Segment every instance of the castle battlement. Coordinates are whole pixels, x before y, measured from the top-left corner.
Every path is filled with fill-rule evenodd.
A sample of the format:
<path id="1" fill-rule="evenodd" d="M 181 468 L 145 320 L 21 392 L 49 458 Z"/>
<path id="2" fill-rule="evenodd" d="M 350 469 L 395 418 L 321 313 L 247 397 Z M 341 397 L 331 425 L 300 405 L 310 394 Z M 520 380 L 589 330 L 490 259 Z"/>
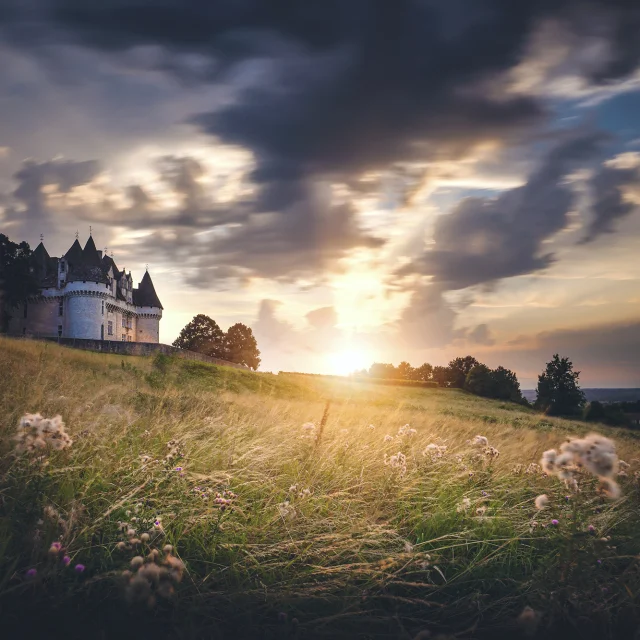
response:
<path id="1" fill-rule="evenodd" d="M 159 324 L 163 309 L 148 271 L 144 275 L 137 288 L 133 287 L 132 272 L 120 271 L 113 258 L 97 250 L 91 235 L 83 249 L 77 239 L 66 253 L 60 258 L 50 256 L 41 241 L 30 258 L 40 286 L 40 291 L 26 300 L 11 320 L 9 330 L 13 335 L 154 343 L 159 343 Z"/>

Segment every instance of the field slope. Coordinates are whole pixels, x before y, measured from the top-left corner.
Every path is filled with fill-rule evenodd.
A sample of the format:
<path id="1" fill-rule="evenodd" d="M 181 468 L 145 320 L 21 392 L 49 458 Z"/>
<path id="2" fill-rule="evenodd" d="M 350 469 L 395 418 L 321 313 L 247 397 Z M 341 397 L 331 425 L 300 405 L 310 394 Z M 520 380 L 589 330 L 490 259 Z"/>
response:
<path id="1" fill-rule="evenodd" d="M 458 391 L 369 385 L 305 376 L 259 374 L 168 358 L 127 358 L 76 351 L 50 344 L 0 339 L 0 610 L 4 628 L 28 638 L 63 633 L 66 638 L 408 638 L 453 634 L 460 638 L 527 637 L 515 620 L 526 605 L 537 611 L 534 637 L 631 638 L 637 626 L 640 586 L 638 488 L 634 474 L 640 453 L 635 433 L 606 427 L 597 429 L 615 440 L 620 457 L 631 464 L 617 502 L 598 495 L 595 480 L 583 475 L 578 495 L 534 466 L 542 452 L 587 431 L 584 424 L 546 417 L 513 404 L 484 400 Z M 15 455 L 13 436 L 22 415 L 37 412 L 48 418 L 60 414 L 74 443 L 62 451 Z M 145 585 L 131 583 L 131 560 L 140 555 L 163 570 Z M 480 433 L 500 453 L 492 455 L 468 443 Z M 533 502 L 538 494 L 548 494 L 550 507 L 538 512 Z"/>

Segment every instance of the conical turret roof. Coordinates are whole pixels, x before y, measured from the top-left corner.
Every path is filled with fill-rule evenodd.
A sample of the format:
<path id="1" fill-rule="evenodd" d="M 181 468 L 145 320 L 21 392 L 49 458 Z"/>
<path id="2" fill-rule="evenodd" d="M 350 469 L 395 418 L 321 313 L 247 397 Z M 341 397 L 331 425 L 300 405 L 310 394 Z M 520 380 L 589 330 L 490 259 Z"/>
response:
<path id="1" fill-rule="evenodd" d="M 96 248 L 93 238 L 90 235 L 87 241 L 83 250 L 83 261 L 85 265 L 90 266 L 95 266 L 99 267 L 102 266 L 100 254 Z"/>
<path id="2" fill-rule="evenodd" d="M 138 288 L 133 290 L 133 303 L 137 306 L 143 306 L 156 307 L 162 309 L 164 309 L 158 297 L 148 271 L 144 275 L 140 283 Z"/>
<path id="3" fill-rule="evenodd" d="M 74 265 L 79 265 L 82 261 L 83 255 L 83 251 L 81 246 L 77 238 L 76 239 L 70 248 L 64 256 L 68 263 Z"/>

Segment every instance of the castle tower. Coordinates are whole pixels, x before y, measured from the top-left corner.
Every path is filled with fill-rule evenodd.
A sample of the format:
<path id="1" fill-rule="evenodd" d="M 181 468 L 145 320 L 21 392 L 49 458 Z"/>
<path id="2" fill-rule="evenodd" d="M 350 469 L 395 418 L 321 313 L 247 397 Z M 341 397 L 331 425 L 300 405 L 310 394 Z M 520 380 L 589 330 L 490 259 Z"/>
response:
<path id="1" fill-rule="evenodd" d="M 137 289 L 133 289 L 133 300 L 138 310 L 136 341 L 158 343 L 159 341 L 159 322 L 162 316 L 163 307 L 158 297 L 148 271 L 146 271 Z"/>

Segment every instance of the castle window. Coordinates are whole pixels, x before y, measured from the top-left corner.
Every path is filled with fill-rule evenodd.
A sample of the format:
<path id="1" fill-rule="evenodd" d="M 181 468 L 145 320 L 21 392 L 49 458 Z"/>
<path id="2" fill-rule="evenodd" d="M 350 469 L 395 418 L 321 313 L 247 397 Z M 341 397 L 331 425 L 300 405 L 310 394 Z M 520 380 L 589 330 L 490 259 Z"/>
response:
<path id="1" fill-rule="evenodd" d="M 123 315 L 122 320 L 122 328 L 126 328 L 126 319 Z"/>
<path id="2" fill-rule="evenodd" d="M 129 335 L 128 334 L 127 339 L 130 343 L 131 341 L 131 336 Z"/>
<path id="3" fill-rule="evenodd" d="M 104 301 L 102 301 L 102 308 L 101 310 L 103 316 L 104 314 Z"/>
<path id="4" fill-rule="evenodd" d="M 121 340 L 124 342 L 126 340 L 126 336 L 124 334 L 121 336 Z"/>
<path id="5" fill-rule="evenodd" d="M 63 302 L 61 299 L 59 302 L 58 314 L 60 317 L 63 316 Z"/>
<path id="6" fill-rule="evenodd" d="M 28 304 L 26 301 L 24 304 L 24 318 L 27 318 L 27 310 Z"/>
<path id="7" fill-rule="evenodd" d="M 65 265 L 64 261 L 61 261 L 60 266 L 60 270 L 63 274 L 65 271 Z"/>
<path id="8" fill-rule="evenodd" d="M 62 325 L 58 325 L 58 336 L 59 338 L 62 337 Z"/>
<path id="9" fill-rule="evenodd" d="M 113 335 L 113 323 L 112 321 L 108 321 L 108 332 L 107 330 L 108 335 Z"/>

